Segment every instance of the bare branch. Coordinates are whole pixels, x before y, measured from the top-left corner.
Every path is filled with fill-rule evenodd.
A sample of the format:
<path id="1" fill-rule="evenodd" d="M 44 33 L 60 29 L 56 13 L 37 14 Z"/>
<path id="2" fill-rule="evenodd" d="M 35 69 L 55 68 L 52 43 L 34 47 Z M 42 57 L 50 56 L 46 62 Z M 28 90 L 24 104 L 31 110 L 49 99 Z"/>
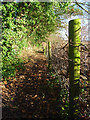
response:
<path id="1" fill-rule="evenodd" d="M 76 2 L 75 1 L 76 5 L 77 5 L 82 9 L 89 14 L 90 14 L 87 10 L 82 7 L 77 1 L 78 0 L 75 0 Z"/>

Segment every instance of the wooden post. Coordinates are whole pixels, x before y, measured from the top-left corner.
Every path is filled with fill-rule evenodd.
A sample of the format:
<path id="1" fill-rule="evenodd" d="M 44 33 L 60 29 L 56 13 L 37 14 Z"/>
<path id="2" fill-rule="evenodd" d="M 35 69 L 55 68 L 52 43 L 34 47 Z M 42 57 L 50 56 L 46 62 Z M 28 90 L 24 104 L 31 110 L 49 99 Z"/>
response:
<path id="1" fill-rule="evenodd" d="M 47 55 L 47 43 L 44 49 L 44 55 Z"/>
<path id="2" fill-rule="evenodd" d="M 51 70 L 51 43 L 52 42 L 48 41 L 48 69 Z"/>
<path id="3" fill-rule="evenodd" d="M 69 86 L 70 84 L 69 89 L 69 115 L 70 119 L 73 119 L 74 120 L 77 115 L 79 112 L 79 105 L 77 101 L 78 101 L 79 97 L 79 90 L 80 92 L 79 88 L 80 72 L 80 45 L 81 29 L 81 20 L 79 19 L 75 19 L 70 21 L 69 22 Z"/>

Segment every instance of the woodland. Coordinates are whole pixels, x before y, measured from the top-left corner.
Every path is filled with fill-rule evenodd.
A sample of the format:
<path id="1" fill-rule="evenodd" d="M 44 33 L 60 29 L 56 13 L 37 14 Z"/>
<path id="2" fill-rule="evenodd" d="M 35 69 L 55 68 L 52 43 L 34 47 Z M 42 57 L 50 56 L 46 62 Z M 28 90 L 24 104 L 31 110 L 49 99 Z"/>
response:
<path id="1" fill-rule="evenodd" d="M 72 15 L 74 16 L 79 15 L 83 15 L 84 10 L 89 16 L 90 14 L 87 8 L 89 7 L 89 3 L 85 2 L 78 2 L 75 0 L 74 4 L 71 4 L 71 2 L 29 2 L 4 2 L 4 1 L 0 3 L 0 11 L 2 11 L 2 15 L 0 15 L 0 19 L 1 23 L 0 25 L 1 29 L 0 54 L 0 96 L 0 109 L 2 109 L 2 120 L 15 120 L 19 119 L 19 120 L 27 118 L 28 119 L 40 119 L 45 118 L 49 119 L 74 120 L 90 120 L 90 98 L 89 94 L 90 90 L 90 80 L 89 82 L 90 72 L 89 62 L 90 54 L 90 42 L 84 40 L 80 42 L 80 72 L 79 85 L 79 89 L 70 86 L 70 74 L 68 74 L 73 72 L 69 67 L 69 55 L 73 53 L 69 52 L 69 40 L 64 40 L 55 32 L 60 29 L 65 28 L 61 21 L 61 16 L 67 17 Z M 72 112 L 70 107 L 73 103 L 71 102 L 69 97 L 71 93 L 70 90 L 74 92 L 74 93 L 79 91 L 79 96 L 73 100 L 74 104 L 77 104 L 78 106 L 76 109 L 73 104 Z M 75 6 L 76 5 L 80 8 L 76 8 Z"/>

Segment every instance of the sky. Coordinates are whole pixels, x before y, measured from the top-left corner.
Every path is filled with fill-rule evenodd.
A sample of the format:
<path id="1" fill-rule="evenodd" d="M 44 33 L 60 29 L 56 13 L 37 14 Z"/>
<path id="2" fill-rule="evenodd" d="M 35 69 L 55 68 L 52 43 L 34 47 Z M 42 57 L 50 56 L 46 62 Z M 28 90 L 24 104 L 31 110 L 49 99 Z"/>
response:
<path id="1" fill-rule="evenodd" d="M 59 28 L 61 29 L 58 31 L 60 38 L 61 36 L 63 40 L 67 40 L 69 38 L 67 36 L 68 36 L 68 25 L 70 20 L 75 19 L 81 19 L 81 41 L 85 40 L 89 40 L 88 34 L 89 30 L 88 32 L 89 20 L 89 16 L 84 10 L 83 12 L 83 16 L 79 15 L 73 16 L 73 15 L 67 19 L 62 20 L 62 22 L 64 22 L 67 27 L 66 26 L 66 30 L 64 29 Z M 78 0 L 79 2 L 81 1 L 79 0 Z M 67 35 L 66 37 L 66 33 Z"/>

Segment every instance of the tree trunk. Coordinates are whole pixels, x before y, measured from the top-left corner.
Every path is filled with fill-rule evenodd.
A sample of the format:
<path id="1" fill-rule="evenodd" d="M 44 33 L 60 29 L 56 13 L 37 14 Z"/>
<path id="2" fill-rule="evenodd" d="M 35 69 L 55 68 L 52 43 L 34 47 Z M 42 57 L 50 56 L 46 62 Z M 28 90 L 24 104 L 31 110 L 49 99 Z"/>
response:
<path id="1" fill-rule="evenodd" d="M 79 19 L 76 19 L 69 21 L 69 86 L 70 84 L 69 89 L 69 115 L 70 119 L 74 119 L 72 120 L 76 119 L 74 118 L 78 116 L 79 110 L 79 106 L 78 102 L 79 96 L 79 90 L 80 92 L 79 88 L 80 72 L 80 38 L 81 34 L 80 36 L 81 32 L 81 20 Z"/>

